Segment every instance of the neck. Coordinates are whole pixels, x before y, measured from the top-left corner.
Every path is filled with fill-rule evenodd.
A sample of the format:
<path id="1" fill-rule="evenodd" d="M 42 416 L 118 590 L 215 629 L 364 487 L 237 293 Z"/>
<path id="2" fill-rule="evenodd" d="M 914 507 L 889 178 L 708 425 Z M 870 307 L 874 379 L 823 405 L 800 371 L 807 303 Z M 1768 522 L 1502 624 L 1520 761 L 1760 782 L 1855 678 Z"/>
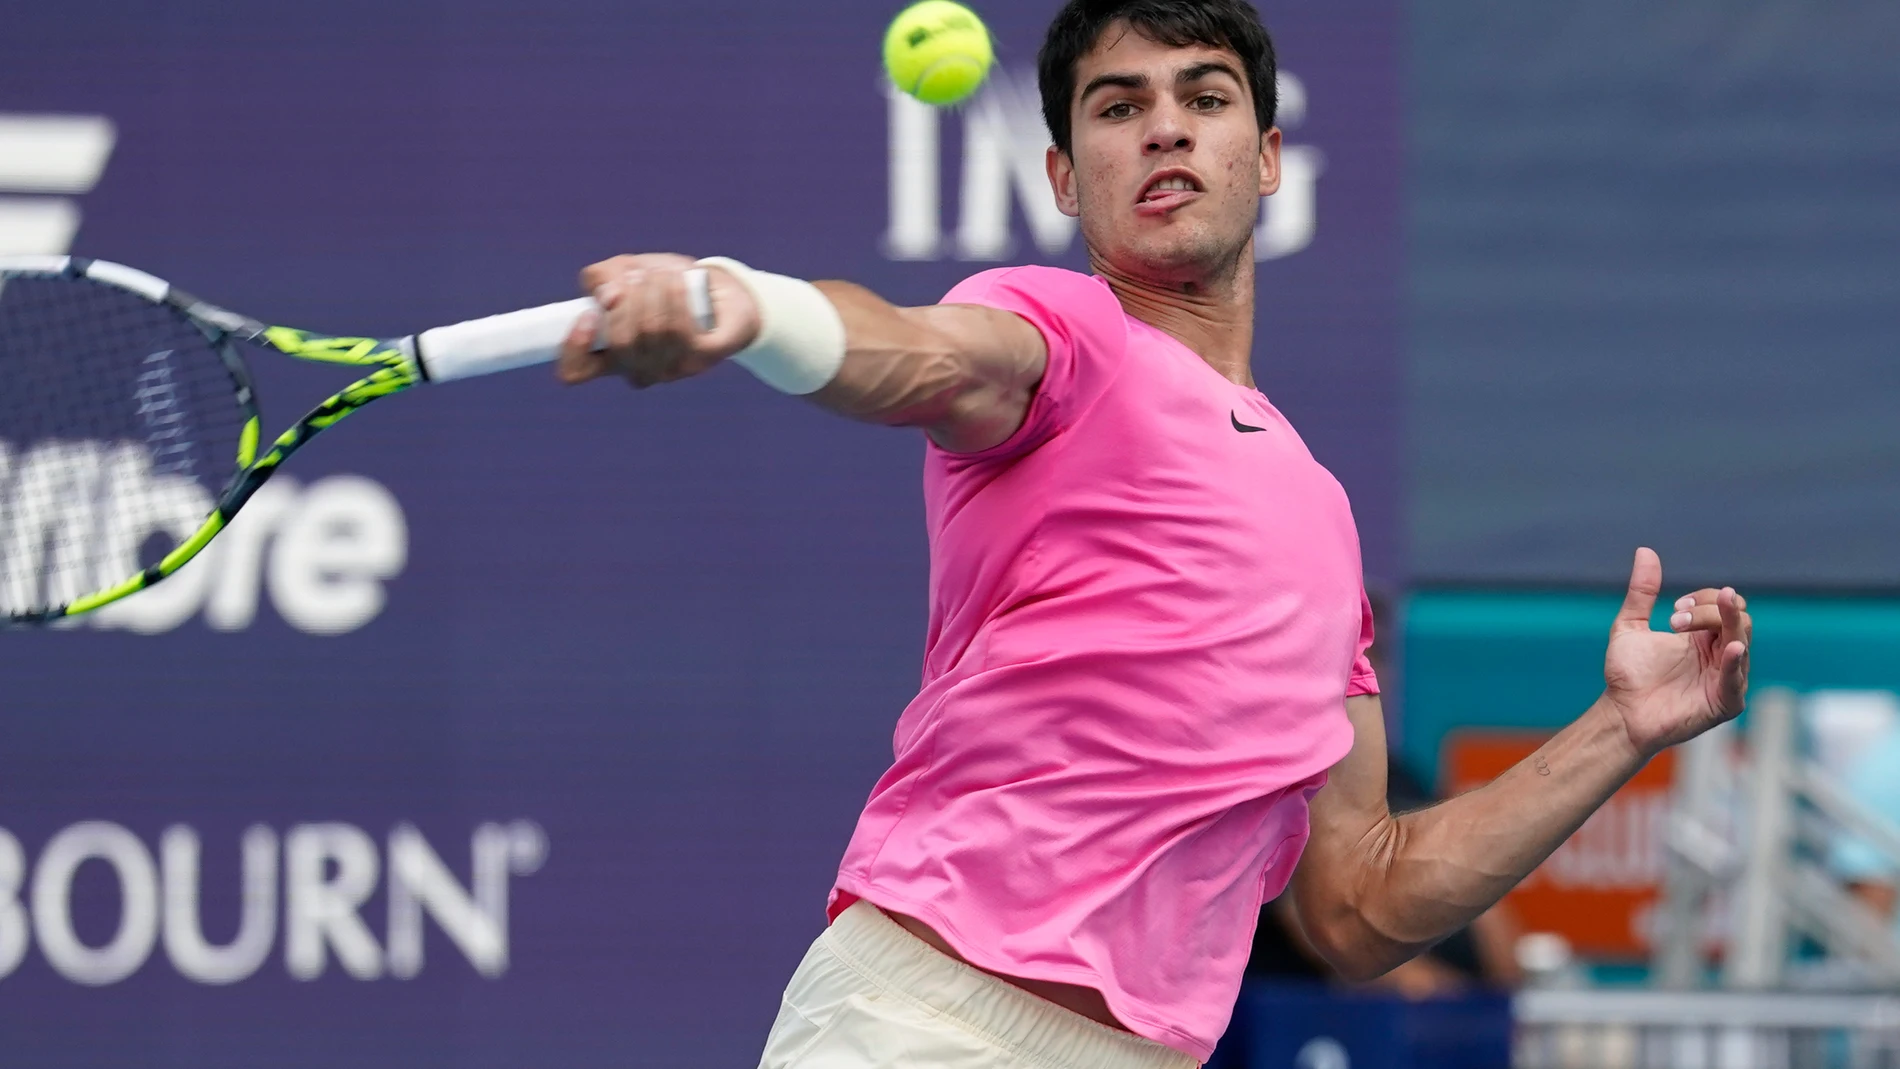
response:
<path id="1" fill-rule="evenodd" d="M 1126 313 L 1174 337 L 1208 363 L 1218 374 L 1242 386 L 1254 387 L 1251 365 L 1255 291 L 1253 248 L 1250 240 L 1235 259 L 1210 275 L 1186 281 L 1160 281 L 1137 277 L 1116 268 L 1090 249 L 1091 270 L 1107 280 Z"/>

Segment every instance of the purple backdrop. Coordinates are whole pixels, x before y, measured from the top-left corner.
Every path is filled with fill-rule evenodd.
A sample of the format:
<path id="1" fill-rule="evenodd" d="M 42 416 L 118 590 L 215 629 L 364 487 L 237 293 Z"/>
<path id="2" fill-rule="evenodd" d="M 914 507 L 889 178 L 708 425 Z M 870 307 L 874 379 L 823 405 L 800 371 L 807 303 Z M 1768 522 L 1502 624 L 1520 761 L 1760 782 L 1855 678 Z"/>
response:
<path id="1" fill-rule="evenodd" d="M 915 438 L 834 420 L 731 372 L 638 396 L 610 383 L 566 392 L 537 372 L 457 385 L 371 409 L 298 457 L 270 530 L 210 561 L 176 620 L 0 638 L 0 1064 L 37 1066 L 751 1065 L 788 972 L 819 927 L 828 878 L 918 675 L 925 571 Z M 116 133 L 97 183 L 0 191 L 0 207 L 59 202 L 81 214 L 74 250 L 143 267 L 236 310 L 313 329 L 387 334 L 570 295 L 578 267 L 617 250 L 724 252 L 788 274 L 858 279 L 899 302 L 927 303 L 994 254 L 984 152 L 1024 159 L 1024 95 L 942 118 L 937 163 L 893 179 L 891 137 L 921 135 L 915 112 L 894 118 L 878 77 L 876 41 L 892 5 L 853 0 L 804 14 L 780 3 L 159 3 L 78 1 L 10 10 L 0 40 L 0 113 L 107 117 Z M 1394 0 L 1326 0 L 1267 10 L 1306 107 L 1288 116 L 1316 197 L 1269 220 L 1280 257 L 1262 264 L 1258 378 L 1354 495 L 1372 574 L 1398 575 L 1399 28 Z M 240 837 L 256 824 L 279 849 L 251 898 L 275 909 L 225 961 L 226 984 L 177 918 L 196 915 L 213 946 L 240 933 Z M 1024 80 L 1051 3 L 989 4 L 1005 77 Z M 337 377 L 259 362 L 267 425 L 285 422 Z M 1006 217 L 1009 259 L 1082 264 L 1046 219 L 1015 206 Z M 915 175 L 936 175 L 941 255 L 924 258 L 914 207 L 930 197 Z M 202 842 L 198 896 L 186 885 L 176 825 Z M 420 967 L 398 919 L 419 894 L 426 910 Z"/>

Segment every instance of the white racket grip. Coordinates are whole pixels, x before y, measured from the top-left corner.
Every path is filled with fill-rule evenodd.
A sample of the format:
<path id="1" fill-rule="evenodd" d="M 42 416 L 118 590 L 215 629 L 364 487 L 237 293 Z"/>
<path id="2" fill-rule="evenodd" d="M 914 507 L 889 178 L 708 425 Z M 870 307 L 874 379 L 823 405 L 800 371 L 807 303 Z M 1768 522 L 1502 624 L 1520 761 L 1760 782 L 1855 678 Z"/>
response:
<path id="1" fill-rule="evenodd" d="M 429 381 L 437 383 L 491 374 L 550 362 L 556 358 L 561 344 L 582 314 L 597 307 L 591 297 L 572 300 L 453 324 L 424 331 L 417 339 L 417 356 Z"/>
<path id="2" fill-rule="evenodd" d="M 598 307 L 594 299 L 585 297 L 425 330 L 416 340 L 416 355 L 428 380 L 436 383 L 481 376 L 551 362 L 558 356 L 560 346 L 581 315 Z M 685 271 L 688 308 L 700 330 L 713 330 L 714 322 L 707 271 L 702 267 Z M 601 334 L 592 347 L 596 352 L 606 349 L 604 321 Z"/>

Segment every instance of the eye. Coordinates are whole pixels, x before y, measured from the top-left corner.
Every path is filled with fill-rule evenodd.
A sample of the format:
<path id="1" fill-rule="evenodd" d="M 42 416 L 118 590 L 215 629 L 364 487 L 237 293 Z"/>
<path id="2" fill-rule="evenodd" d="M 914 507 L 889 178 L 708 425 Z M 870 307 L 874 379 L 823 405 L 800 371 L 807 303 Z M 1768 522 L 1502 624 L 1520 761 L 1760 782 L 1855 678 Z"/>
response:
<path id="1" fill-rule="evenodd" d="M 1192 101 L 1191 106 L 1198 110 L 1209 111 L 1216 110 L 1225 105 L 1226 101 L 1217 94 L 1203 94 Z"/>
<path id="2" fill-rule="evenodd" d="M 1119 102 L 1110 106 L 1102 112 L 1102 117 L 1113 119 L 1129 118 L 1134 112 L 1134 108 L 1132 104 L 1125 102 Z"/>

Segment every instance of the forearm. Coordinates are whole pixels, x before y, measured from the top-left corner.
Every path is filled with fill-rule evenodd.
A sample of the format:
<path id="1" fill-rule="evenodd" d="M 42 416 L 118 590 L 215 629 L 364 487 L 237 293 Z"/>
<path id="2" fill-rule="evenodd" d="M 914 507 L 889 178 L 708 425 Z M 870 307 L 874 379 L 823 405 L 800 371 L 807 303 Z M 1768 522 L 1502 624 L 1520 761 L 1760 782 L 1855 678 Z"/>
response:
<path id="1" fill-rule="evenodd" d="M 899 308 L 862 287 L 843 282 L 812 283 L 758 270 L 719 256 L 696 262 L 674 253 L 615 256 L 583 269 L 581 283 L 599 309 L 579 317 L 561 346 L 557 374 L 570 385 L 617 373 L 638 389 L 692 377 L 730 359 L 781 392 L 802 396 L 838 413 L 867 422 L 920 427 L 938 444 L 954 452 L 975 452 L 1002 443 L 1022 424 L 1048 361 L 1043 333 L 1019 315 L 978 304 Z"/>
<path id="2" fill-rule="evenodd" d="M 993 309 L 962 305 L 899 308 L 854 283 L 830 281 L 815 284 L 837 310 L 845 328 L 845 357 L 832 381 L 809 397 L 822 407 L 857 420 L 887 425 L 921 427 L 946 448 L 968 452 L 1002 442 L 1019 424 L 1040 375 L 1044 355 L 1039 334 L 1016 316 Z"/>
<path id="3" fill-rule="evenodd" d="M 1427 810 L 1394 818 L 1386 802 L 1387 772 L 1382 708 L 1376 695 L 1347 696 L 1345 704 L 1355 741 L 1310 805 L 1311 836 L 1292 881 L 1296 907 L 1311 942 L 1340 972 L 1357 979 L 1377 976 L 1475 918 L 1531 872 L 1641 767 L 1647 757 L 1738 715 L 1745 701 L 1752 621 L 1733 588 L 1699 590 L 1676 601 L 1668 634 L 1649 627 L 1661 586 L 1661 563 L 1653 551 L 1639 548 L 1605 655 L 1605 695 L 1568 727 L 1491 784 Z"/>
<path id="4" fill-rule="evenodd" d="M 1617 716 L 1600 702 L 1531 755 L 1486 786 L 1417 812 L 1386 817 L 1364 832 L 1352 847 L 1357 856 L 1323 868 L 1335 885 L 1309 888 L 1315 903 L 1302 911 L 1334 965 L 1350 976 L 1376 977 L 1474 920 L 1540 864 L 1642 766 Z"/>

